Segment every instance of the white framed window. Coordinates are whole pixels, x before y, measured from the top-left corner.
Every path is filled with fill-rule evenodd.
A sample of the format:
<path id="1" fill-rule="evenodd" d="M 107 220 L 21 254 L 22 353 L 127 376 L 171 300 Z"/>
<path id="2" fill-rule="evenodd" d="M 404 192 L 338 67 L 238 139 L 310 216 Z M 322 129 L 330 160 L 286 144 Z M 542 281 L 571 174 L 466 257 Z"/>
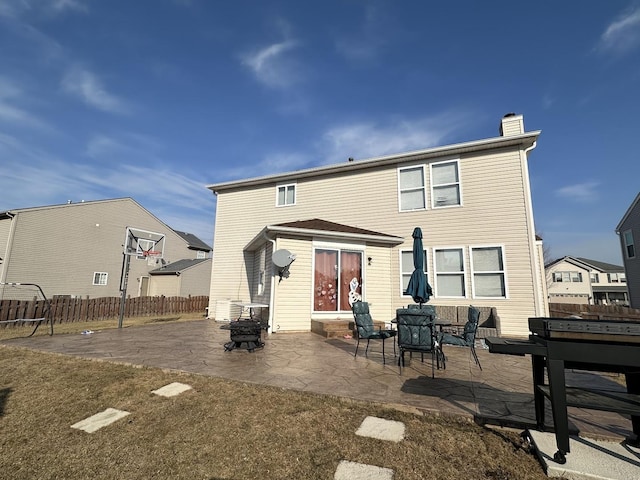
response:
<path id="1" fill-rule="evenodd" d="M 471 257 L 472 281 L 473 298 L 507 298 L 505 266 L 504 265 L 504 251 L 502 246 L 483 246 L 481 247 L 471 247 L 470 253 Z"/>
<path id="2" fill-rule="evenodd" d="M 398 185 L 399 211 L 409 211 L 422 210 L 426 208 L 426 197 L 425 176 L 424 165 L 402 168 L 398 168 Z"/>
<path id="3" fill-rule="evenodd" d="M 296 184 L 287 184 L 285 185 L 278 185 L 277 188 L 276 202 L 276 206 L 288 206 L 295 205 L 296 201 Z"/>
<path id="4" fill-rule="evenodd" d="M 94 272 L 93 279 L 93 285 L 95 285 L 106 286 L 107 284 L 108 277 L 108 273 L 106 272 Z"/>
<path id="5" fill-rule="evenodd" d="M 430 164 L 431 172 L 431 199 L 432 208 L 437 208 L 455 206 L 459 206 L 462 204 L 461 197 L 461 188 L 459 172 L 459 162 L 456 160 L 449 161 Z"/>
<path id="6" fill-rule="evenodd" d="M 632 230 L 628 230 L 623 232 L 623 236 L 624 240 L 626 258 L 631 259 L 635 258 L 635 248 L 633 234 Z"/>
<path id="7" fill-rule="evenodd" d="M 557 271 L 553 273 L 553 282 L 562 283 L 560 282 L 569 283 L 571 282 L 576 283 L 581 283 L 583 280 L 582 273 L 577 271 Z M 592 273 L 590 276 L 592 282 L 594 281 L 593 276 L 594 274 L 597 282 L 598 275 Z"/>
<path id="8" fill-rule="evenodd" d="M 258 260 L 258 266 L 257 291 L 257 295 L 263 295 L 265 292 L 266 268 L 266 248 L 264 247 L 260 250 Z"/>
<path id="9" fill-rule="evenodd" d="M 401 296 L 408 296 L 407 291 L 409 281 L 414 269 L 413 260 L 413 250 L 401 250 L 400 253 L 401 285 Z M 423 270 L 429 283 L 429 277 L 427 265 L 428 265 L 428 253 L 426 249 L 424 251 L 424 261 Z"/>
<path id="10" fill-rule="evenodd" d="M 590 275 L 590 281 L 593 283 L 598 283 L 600 282 L 599 278 L 599 274 L 597 273 L 591 272 Z"/>
<path id="11" fill-rule="evenodd" d="M 202 259 L 206 258 L 207 252 L 203 251 L 197 251 L 196 255 L 196 259 Z"/>
<path id="12" fill-rule="evenodd" d="M 363 298 L 364 286 L 363 274 L 364 270 L 363 262 L 364 250 L 348 247 L 335 246 L 320 247 L 320 243 L 314 247 L 313 276 L 313 312 L 351 312 L 350 296 L 357 295 Z M 353 285 L 357 288 L 351 294 L 352 282 L 355 278 Z"/>
<path id="13" fill-rule="evenodd" d="M 464 249 L 460 247 L 453 247 L 449 248 L 443 248 L 435 249 L 435 275 L 436 297 L 442 298 L 443 297 L 462 298 L 466 297 L 465 280 Z"/>

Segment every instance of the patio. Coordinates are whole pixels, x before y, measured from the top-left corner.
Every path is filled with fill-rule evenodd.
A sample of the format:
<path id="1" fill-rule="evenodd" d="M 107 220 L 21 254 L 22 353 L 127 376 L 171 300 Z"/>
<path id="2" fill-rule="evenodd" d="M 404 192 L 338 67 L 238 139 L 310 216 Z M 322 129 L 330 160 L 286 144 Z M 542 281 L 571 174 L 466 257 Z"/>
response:
<path id="1" fill-rule="evenodd" d="M 310 392 L 390 404 L 404 410 L 428 411 L 446 415 L 457 415 L 482 423 L 523 428 L 535 426 L 530 364 L 530 358 L 491 354 L 487 350 L 477 349 L 484 371 L 477 368 L 468 348 L 450 347 L 446 349 L 448 360 L 446 370 L 437 370 L 435 379 L 431 378 L 430 358 L 421 363 L 417 356 L 400 373 L 392 353 L 387 353 L 387 364 L 383 365 L 379 345 L 372 341 L 368 359 L 360 355 L 354 359 L 355 340 L 338 338 L 327 339 L 313 333 L 299 333 L 273 334 L 265 339 L 265 347 L 250 353 L 245 350 L 225 351 L 224 346 L 229 340 L 229 330 L 220 329 L 222 324 L 207 320 L 194 321 L 99 331 L 89 335 L 59 335 L 7 340 L 1 343 L 33 349 L 107 361 L 162 368 Z M 569 413 L 574 432 L 579 431 L 583 436 L 619 440 L 630 433 L 631 423 L 629 419 L 612 413 L 570 408 Z M 594 386 L 616 384 L 605 376 L 583 372 L 567 372 L 568 383 Z"/>

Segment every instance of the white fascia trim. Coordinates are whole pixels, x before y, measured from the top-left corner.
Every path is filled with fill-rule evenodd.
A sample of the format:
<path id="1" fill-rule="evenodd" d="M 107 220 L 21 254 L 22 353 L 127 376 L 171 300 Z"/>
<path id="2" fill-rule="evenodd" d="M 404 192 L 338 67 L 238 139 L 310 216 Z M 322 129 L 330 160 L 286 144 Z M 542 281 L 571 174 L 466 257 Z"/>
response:
<path id="1" fill-rule="evenodd" d="M 404 238 L 391 236 L 360 234 L 345 232 L 297 228 L 293 227 L 271 226 L 267 226 L 266 230 L 270 232 L 279 233 L 287 233 L 310 237 L 326 237 L 368 241 L 392 245 L 398 245 L 404 243 Z"/>

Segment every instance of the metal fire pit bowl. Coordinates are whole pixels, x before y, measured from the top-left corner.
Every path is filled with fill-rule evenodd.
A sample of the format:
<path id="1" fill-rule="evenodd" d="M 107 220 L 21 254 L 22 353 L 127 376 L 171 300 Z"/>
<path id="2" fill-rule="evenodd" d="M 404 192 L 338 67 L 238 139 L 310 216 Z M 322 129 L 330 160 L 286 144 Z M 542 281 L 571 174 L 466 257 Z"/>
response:
<path id="1" fill-rule="evenodd" d="M 262 342 L 261 337 L 262 328 L 259 322 L 251 320 L 239 320 L 230 322 L 230 341 L 224 345 L 225 351 L 230 351 L 234 349 L 244 348 L 250 352 L 254 352 L 254 349 L 264 347 L 264 342 Z"/>

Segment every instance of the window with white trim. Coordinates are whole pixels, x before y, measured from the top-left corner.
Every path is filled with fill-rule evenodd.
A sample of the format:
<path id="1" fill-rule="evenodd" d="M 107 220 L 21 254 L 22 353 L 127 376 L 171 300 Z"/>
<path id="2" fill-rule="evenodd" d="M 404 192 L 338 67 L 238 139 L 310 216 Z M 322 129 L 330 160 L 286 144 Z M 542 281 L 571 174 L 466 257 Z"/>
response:
<path id="1" fill-rule="evenodd" d="M 632 230 L 628 230 L 623 233 L 625 248 L 626 259 L 631 259 L 635 258 L 635 248 L 633 234 Z"/>
<path id="2" fill-rule="evenodd" d="M 473 294 L 474 298 L 484 297 L 499 298 L 506 298 L 506 286 L 503 248 L 499 246 L 490 246 L 486 247 L 471 247 L 471 258 L 472 278 Z"/>
<path id="3" fill-rule="evenodd" d="M 401 250 L 400 253 L 401 270 L 402 292 L 402 296 L 407 296 L 407 290 L 410 278 L 414 270 L 413 257 L 413 250 Z M 429 279 L 427 267 L 428 263 L 427 250 L 424 250 L 424 261 L 423 270 L 426 276 L 428 283 Z"/>
<path id="4" fill-rule="evenodd" d="M 285 185 L 281 185 L 277 186 L 277 193 L 276 206 L 288 206 L 295 205 L 296 198 L 296 184 L 289 184 Z"/>
<path id="5" fill-rule="evenodd" d="M 95 285 L 106 286 L 107 284 L 108 277 L 108 273 L 106 272 L 94 272 L 93 279 L 93 285 Z"/>
<path id="6" fill-rule="evenodd" d="M 206 258 L 207 252 L 203 251 L 197 251 L 196 255 L 196 259 L 204 259 Z"/>
<path id="7" fill-rule="evenodd" d="M 577 271 L 557 271 L 553 273 L 553 282 L 562 283 L 571 283 L 569 282 L 578 283 L 582 283 L 582 273 Z M 597 273 L 596 276 L 597 279 Z"/>
<path id="8" fill-rule="evenodd" d="M 431 190 L 432 208 L 436 208 L 453 206 L 457 206 L 461 205 L 461 193 L 458 160 L 439 163 L 433 163 L 430 165 L 431 171 Z"/>
<path id="9" fill-rule="evenodd" d="M 598 283 L 600 282 L 599 278 L 599 274 L 597 273 L 591 272 L 590 275 L 590 281 L 593 283 Z"/>
<path id="10" fill-rule="evenodd" d="M 446 248 L 435 250 L 435 263 L 436 297 L 466 297 L 465 282 L 464 252 L 462 248 Z"/>
<path id="11" fill-rule="evenodd" d="M 417 166 L 398 169 L 398 191 L 400 211 L 408 211 L 421 210 L 426 208 L 426 195 L 425 182 L 424 165 Z"/>

